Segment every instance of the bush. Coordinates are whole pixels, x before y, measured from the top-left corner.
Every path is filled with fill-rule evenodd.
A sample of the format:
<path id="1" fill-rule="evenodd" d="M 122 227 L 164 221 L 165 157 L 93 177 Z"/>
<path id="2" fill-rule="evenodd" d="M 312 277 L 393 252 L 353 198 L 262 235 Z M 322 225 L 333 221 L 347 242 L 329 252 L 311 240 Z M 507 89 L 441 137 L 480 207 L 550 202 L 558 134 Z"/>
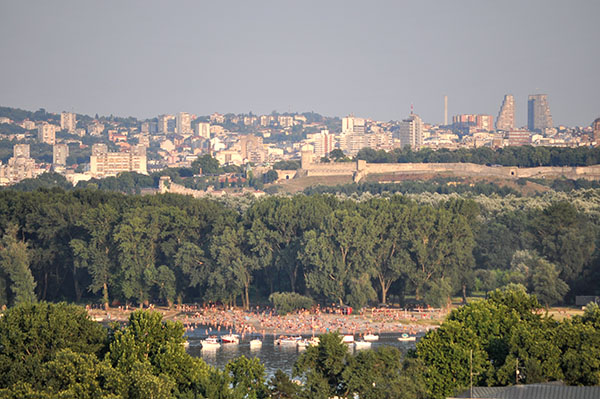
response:
<path id="1" fill-rule="evenodd" d="M 309 309 L 314 303 L 313 299 L 293 292 L 289 292 L 283 293 L 275 292 L 269 296 L 269 300 L 280 314 L 286 314 L 295 310 L 302 309 Z"/>

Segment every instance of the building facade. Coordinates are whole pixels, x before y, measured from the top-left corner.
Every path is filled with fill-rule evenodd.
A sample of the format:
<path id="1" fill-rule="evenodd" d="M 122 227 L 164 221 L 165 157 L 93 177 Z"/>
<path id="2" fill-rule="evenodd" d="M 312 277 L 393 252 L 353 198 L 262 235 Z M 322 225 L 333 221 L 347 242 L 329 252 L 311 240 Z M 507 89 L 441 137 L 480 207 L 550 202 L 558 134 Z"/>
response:
<path id="1" fill-rule="evenodd" d="M 396 146 L 402 148 L 409 146 L 412 150 L 419 150 L 423 144 L 423 123 L 421 119 L 417 114 L 411 113 L 409 117 L 400 122 L 399 128 L 396 132 L 394 139 Z"/>
<path id="2" fill-rule="evenodd" d="M 357 118 L 351 115 L 342 119 L 342 131 L 339 137 L 339 145 L 341 150 L 350 155 L 354 155 L 367 146 L 367 138 L 365 137 L 366 129 L 366 121 L 362 118 Z"/>
<path id="3" fill-rule="evenodd" d="M 66 161 L 69 154 L 69 148 L 67 144 L 55 144 L 53 147 L 53 164 L 56 165 L 64 166 L 66 165 Z"/>
<path id="4" fill-rule="evenodd" d="M 515 112 L 514 99 L 513 95 L 507 94 L 505 96 L 498 115 L 496 123 L 496 130 L 505 131 L 509 131 L 515 129 Z"/>
<path id="5" fill-rule="evenodd" d="M 142 145 L 133 146 L 128 152 L 109 152 L 107 148 L 106 144 L 96 144 L 92 146 L 92 154 L 90 157 L 90 172 L 93 177 L 97 177 L 114 176 L 122 172 L 136 172 L 142 174 L 147 174 L 146 148 Z"/>
<path id="6" fill-rule="evenodd" d="M 70 133 L 74 132 L 76 128 L 76 113 L 62 112 L 61 115 L 61 130 L 65 130 L 69 132 Z"/>
<path id="7" fill-rule="evenodd" d="M 38 126 L 38 141 L 42 142 L 47 144 L 54 145 L 56 140 L 55 139 L 56 126 L 44 122 Z"/>
<path id="8" fill-rule="evenodd" d="M 593 141 L 595 142 L 595 146 L 600 146 L 600 118 L 598 118 L 592 123 Z"/>
<path id="9" fill-rule="evenodd" d="M 177 114 L 176 121 L 176 133 L 181 134 L 190 134 L 192 133 L 191 122 L 191 115 L 188 113 L 184 112 L 180 112 Z"/>
<path id="10" fill-rule="evenodd" d="M 524 130 L 513 130 L 506 132 L 506 138 L 508 146 L 516 146 L 531 145 L 532 141 L 532 136 L 530 131 Z"/>
<path id="11" fill-rule="evenodd" d="M 202 137 L 208 139 L 210 138 L 210 123 L 200 122 L 199 122 L 194 126 L 195 132 L 195 136 Z"/>
<path id="12" fill-rule="evenodd" d="M 528 99 L 528 129 L 531 131 L 542 131 L 545 129 L 553 127 L 553 122 L 546 94 L 537 94 L 533 95 L 530 95 Z"/>

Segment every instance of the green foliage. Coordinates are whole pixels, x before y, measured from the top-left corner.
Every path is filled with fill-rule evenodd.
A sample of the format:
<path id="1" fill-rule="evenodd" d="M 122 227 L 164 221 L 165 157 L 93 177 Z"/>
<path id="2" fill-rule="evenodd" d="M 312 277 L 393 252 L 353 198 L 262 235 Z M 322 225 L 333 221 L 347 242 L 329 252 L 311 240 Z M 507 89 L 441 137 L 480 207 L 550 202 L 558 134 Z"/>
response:
<path id="1" fill-rule="evenodd" d="M 200 156 L 192 163 L 192 169 L 196 175 L 200 173 L 204 174 L 215 174 L 219 172 L 219 161 L 215 159 L 209 154 L 204 155 Z"/>
<path id="2" fill-rule="evenodd" d="M 85 310 L 76 306 L 63 303 L 58 304 L 38 303 L 20 305 L 9 309 L 0 320 L 0 388 L 7 388 L 19 382 L 30 383 L 33 387 L 38 386 L 41 368 L 46 363 L 54 360 L 59 352 L 64 349 L 68 349 L 74 352 L 100 356 L 106 349 L 106 332 L 101 325 L 91 320 Z"/>
<path id="3" fill-rule="evenodd" d="M 231 376 L 231 382 L 234 392 L 245 398 L 252 399 L 261 399 L 269 397 L 269 391 L 266 384 L 264 367 L 257 358 L 247 358 L 243 355 L 231 361 L 225 366 L 225 372 Z"/>
<path id="4" fill-rule="evenodd" d="M 287 374 L 278 369 L 273 376 L 269 382 L 270 388 L 271 397 L 274 399 L 292 399 L 297 398 L 299 388 L 290 378 Z"/>
<path id="5" fill-rule="evenodd" d="M 0 245 L 0 272 L 9 278 L 5 280 L 4 287 L 10 287 L 12 293 L 10 302 L 15 304 L 34 303 L 37 299 L 34 291 L 36 284 L 29 268 L 29 256 L 26 243 L 22 241 L 17 241 L 17 225 L 10 225 L 2 238 Z M 2 297 L 8 298 L 10 295 L 2 295 Z M 9 284 L 6 280 L 10 280 Z"/>
<path id="6" fill-rule="evenodd" d="M 273 305 L 279 314 L 284 315 L 293 311 L 303 309 L 310 309 L 314 303 L 313 299 L 293 292 L 282 293 L 276 292 L 269 296 L 269 300 Z"/>
<path id="7" fill-rule="evenodd" d="M 526 167 L 549 166 L 586 166 L 600 163 L 600 149 L 589 147 L 565 148 L 551 147 L 515 146 L 501 148 L 495 151 L 485 147 L 473 149 L 462 148 L 454 151 L 443 149 L 435 151 L 429 148 L 425 148 L 419 151 L 413 151 L 409 148 L 398 149 L 388 152 L 381 150 L 377 151 L 367 148 L 363 149 L 356 154 L 356 159 L 363 159 L 370 163 L 406 163 L 410 162 L 425 163 L 444 163 L 467 162 L 479 164 Z"/>
<path id="8" fill-rule="evenodd" d="M 512 271 L 511 280 L 516 283 L 520 283 L 527 287 L 531 293 L 535 294 L 539 301 L 546 306 L 553 305 L 562 301 L 569 288 L 567 284 L 559 277 L 559 273 L 555 265 L 540 257 L 535 252 L 527 251 L 517 251 L 513 256 L 511 271 Z"/>
<path id="9" fill-rule="evenodd" d="M 306 382 L 304 391 L 316 398 L 326 398 L 335 395 L 340 395 L 346 392 L 346 385 L 343 377 L 343 373 L 349 356 L 347 347 L 341 340 L 341 336 L 336 333 L 331 333 L 320 336 L 320 343 L 316 346 L 309 346 L 306 351 L 302 353 L 294 365 L 293 374 L 304 378 Z"/>

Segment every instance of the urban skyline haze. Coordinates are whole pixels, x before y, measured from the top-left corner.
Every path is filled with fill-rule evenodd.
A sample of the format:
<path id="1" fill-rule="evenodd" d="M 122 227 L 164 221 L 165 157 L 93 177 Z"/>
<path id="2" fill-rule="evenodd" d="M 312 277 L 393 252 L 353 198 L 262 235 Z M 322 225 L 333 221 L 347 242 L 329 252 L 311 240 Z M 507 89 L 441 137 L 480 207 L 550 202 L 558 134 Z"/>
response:
<path id="1" fill-rule="evenodd" d="M 444 95 L 448 96 L 449 116 L 464 113 L 497 114 L 505 94 L 514 94 L 516 126 L 526 126 L 528 94 L 546 93 L 555 125 L 588 125 L 600 115 L 600 54 L 598 50 L 600 2 L 580 0 L 570 2 L 547 0 L 489 2 L 473 1 L 380 1 L 376 2 L 336 1 L 319 2 L 243 1 L 204 2 L 116 1 L 91 2 L 73 1 L 0 1 L 0 105 L 31 109 L 44 108 L 52 112 L 68 111 L 89 114 L 147 117 L 184 111 L 204 116 L 213 112 L 256 113 L 313 111 L 330 116 L 354 115 L 381 120 L 400 120 L 408 116 L 411 104 L 425 122 L 442 123 L 444 115 Z"/>

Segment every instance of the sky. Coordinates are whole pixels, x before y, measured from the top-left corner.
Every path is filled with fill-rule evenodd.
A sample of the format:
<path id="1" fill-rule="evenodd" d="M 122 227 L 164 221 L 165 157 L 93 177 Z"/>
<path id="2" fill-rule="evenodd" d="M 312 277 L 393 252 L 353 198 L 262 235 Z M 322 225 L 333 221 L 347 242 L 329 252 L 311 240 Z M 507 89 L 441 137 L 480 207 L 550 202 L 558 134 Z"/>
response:
<path id="1" fill-rule="evenodd" d="M 436 0 L 390 1 L 316 0 L 163 1 L 145 0 L 52 0 L 0 0 L 0 105 L 27 109 L 147 118 L 182 111 L 200 115 L 223 113 L 317 112 L 329 116 L 356 116 L 385 121 L 406 118 L 413 103 L 414 111 L 429 123 L 443 123 L 443 96 L 448 95 L 449 117 L 461 113 L 482 113 L 497 116 L 504 94 L 515 95 L 517 125 L 525 125 L 528 94 L 546 93 L 555 125 L 588 126 L 600 113 L 600 1 L 596 0 Z"/>

